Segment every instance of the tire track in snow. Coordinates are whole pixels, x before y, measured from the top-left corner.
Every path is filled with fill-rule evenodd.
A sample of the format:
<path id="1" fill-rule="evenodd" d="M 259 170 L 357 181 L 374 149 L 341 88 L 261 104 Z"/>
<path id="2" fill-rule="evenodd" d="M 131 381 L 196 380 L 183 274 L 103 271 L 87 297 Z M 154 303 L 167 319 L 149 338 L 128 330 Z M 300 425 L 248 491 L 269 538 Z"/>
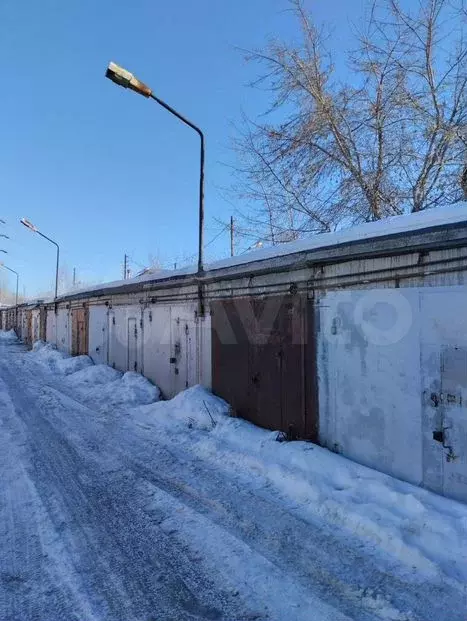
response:
<path id="1" fill-rule="evenodd" d="M 459 593 L 429 584 L 425 585 L 405 583 L 375 564 L 355 542 L 323 531 L 286 508 L 274 490 L 267 488 L 248 488 L 240 478 L 177 448 L 170 438 L 154 436 L 154 428 L 145 432 L 129 415 L 102 416 L 70 398 L 71 390 L 59 385 L 59 378 L 48 377 L 31 362 L 16 369 L 28 377 L 32 392 L 26 400 L 26 411 L 31 397 L 37 398 L 39 418 L 47 424 L 33 433 L 43 438 L 54 437 L 52 455 L 61 456 L 61 465 L 77 482 L 75 492 L 83 495 L 83 502 L 90 497 L 93 516 L 86 532 L 92 544 L 101 526 L 96 523 L 101 509 L 109 542 L 102 546 L 103 557 L 109 549 L 112 555 L 122 549 L 123 557 L 145 559 L 145 573 L 155 566 L 144 546 L 160 554 L 166 566 L 182 576 L 188 598 L 196 593 L 197 581 L 189 578 L 190 571 L 203 575 L 210 592 L 219 594 L 225 619 L 243 621 L 259 610 L 254 593 L 250 592 L 254 606 L 242 613 L 242 602 L 235 607 L 226 590 L 232 592 L 240 578 L 235 572 L 228 573 L 230 560 L 247 555 L 252 564 L 286 577 L 285 583 L 311 597 L 308 611 L 298 610 L 299 614 L 308 614 L 308 619 L 339 618 L 336 609 L 358 621 L 385 619 L 420 621 L 464 621 L 465 600 L 460 600 Z M 205 545 L 195 536 L 204 531 L 217 542 L 219 557 L 216 564 L 216 549 L 208 550 L 209 537 Z M 82 547 L 79 536 L 76 543 L 65 530 L 62 536 L 75 557 Z M 67 515 L 76 516 L 75 529 L 87 515 L 77 511 L 74 500 L 70 499 Z M 62 490 L 69 477 L 60 478 L 60 470 L 51 475 L 57 490 Z M 137 601 L 147 576 L 143 575 L 135 594 L 129 593 Z M 330 603 L 333 616 L 329 616 L 320 605 L 320 599 Z M 283 620 L 272 607 L 264 618 Z M 296 620 L 298 611 L 290 602 L 288 618 Z M 182 606 L 176 620 L 192 613 Z M 111 618 L 98 604 L 99 619 Z M 197 610 L 199 614 L 215 614 L 216 608 Z M 121 532 L 122 524 L 128 524 L 127 541 Z M 56 387 L 38 387 L 38 379 Z M 81 574 L 83 566 L 82 559 L 75 570 Z M 268 587 L 278 592 L 277 580 Z M 141 541 L 131 553 L 130 548 L 134 541 Z M 451 608 L 447 610 L 445 604 L 450 595 Z M 64 449 L 61 445 L 65 438 L 69 448 Z M 201 593 L 206 586 L 198 583 Z M 228 575 L 218 575 L 222 568 Z M 101 504 L 95 505 L 96 494 Z"/>
<path id="2" fill-rule="evenodd" d="M 64 569 L 64 560 L 51 539 L 56 536 L 36 490 L 25 469 L 27 441 L 23 430 L 14 417 L 15 411 L 12 402 L 8 399 L 5 385 L 0 379 L 0 471 L 2 475 L 0 498 L 0 540 L 2 544 L 2 552 L 0 556 L 0 619 L 11 621 L 44 621 L 44 609 L 49 619 L 66 619 L 70 621 L 79 621 L 74 612 L 82 613 L 82 618 L 92 620 L 89 609 L 80 603 L 66 581 L 61 589 L 56 588 L 57 578 Z"/>
<path id="3" fill-rule="evenodd" d="M 57 401 L 44 387 L 34 386 L 30 377 L 26 388 L 20 385 L 14 374 L 3 365 L 2 372 L 14 397 L 16 412 L 28 430 L 31 455 L 29 473 L 42 497 L 55 530 L 59 534 L 94 612 L 97 619 L 127 619 L 147 621 L 151 618 L 174 618 L 178 620 L 242 618 L 241 601 L 230 604 L 222 599 L 223 594 L 213 590 L 208 577 L 202 575 L 198 564 L 189 564 L 184 557 L 178 558 L 175 544 L 141 512 L 134 501 L 134 487 L 122 482 L 121 472 L 110 480 L 108 472 L 100 473 L 99 460 L 84 446 L 79 451 L 49 422 L 50 408 L 53 412 Z M 82 417 L 82 406 L 76 404 Z"/>
<path id="4" fill-rule="evenodd" d="M 157 439 L 136 438 L 137 447 L 131 444 L 134 423 L 127 417 L 117 418 L 112 428 L 113 434 L 121 425 L 124 429 L 115 438 L 110 434 L 106 439 L 105 452 L 118 454 L 127 469 L 189 507 L 225 530 L 227 535 L 245 543 L 259 556 L 279 566 L 285 575 L 294 576 L 295 580 L 317 597 L 327 601 L 343 612 L 363 621 L 369 619 L 405 619 L 425 621 L 442 619 L 444 609 L 441 596 L 438 604 L 426 606 L 424 602 L 433 598 L 434 585 L 417 585 L 413 588 L 406 582 L 380 569 L 357 547 L 327 533 L 288 512 L 263 490 L 255 491 L 245 489 L 195 457 L 173 452 Z M 100 424 L 98 416 L 88 431 L 95 433 Z M 59 391 L 52 389 L 58 403 L 64 398 Z M 146 463 L 157 463 L 157 469 L 147 467 Z M 460 595 L 454 593 L 451 601 L 456 602 Z M 141 453 L 143 460 L 137 458 Z"/>

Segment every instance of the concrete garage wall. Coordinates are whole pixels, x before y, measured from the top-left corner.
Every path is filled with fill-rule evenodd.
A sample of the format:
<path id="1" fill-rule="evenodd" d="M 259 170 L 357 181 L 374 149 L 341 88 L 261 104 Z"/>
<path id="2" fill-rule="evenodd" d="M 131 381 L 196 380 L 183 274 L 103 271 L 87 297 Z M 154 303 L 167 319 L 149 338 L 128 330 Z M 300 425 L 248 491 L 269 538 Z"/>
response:
<path id="1" fill-rule="evenodd" d="M 416 484 L 420 484 L 447 495 L 467 500 L 467 393 L 467 354 L 449 358 L 456 369 L 450 374 L 463 384 L 451 387 L 451 412 L 444 412 L 448 404 L 435 406 L 436 399 L 433 395 L 442 393 L 443 357 L 447 349 L 467 352 L 467 320 L 462 309 L 467 308 L 467 287 L 445 287 L 433 289 L 388 289 L 326 293 L 319 301 L 318 374 L 320 413 L 320 442 L 327 447 L 361 463 Z M 446 433 L 445 444 L 455 445 L 455 459 L 451 459 L 442 439 L 433 437 L 435 432 Z M 452 431 L 442 432 L 447 425 Z"/>

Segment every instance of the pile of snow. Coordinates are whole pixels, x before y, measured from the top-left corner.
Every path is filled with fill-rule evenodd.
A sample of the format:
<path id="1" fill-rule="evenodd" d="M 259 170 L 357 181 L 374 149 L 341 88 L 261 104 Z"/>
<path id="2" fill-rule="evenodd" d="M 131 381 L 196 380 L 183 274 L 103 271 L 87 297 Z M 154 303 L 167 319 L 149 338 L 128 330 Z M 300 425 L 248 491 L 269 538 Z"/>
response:
<path id="1" fill-rule="evenodd" d="M 63 375 L 69 375 L 87 367 L 93 365 L 93 361 L 87 356 L 83 356 L 71 357 L 64 353 L 58 351 L 54 345 L 40 341 L 36 341 L 33 345 L 32 351 L 27 354 L 37 362 L 51 371 Z"/>
<path id="2" fill-rule="evenodd" d="M 135 409 L 133 413 L 143 424 L 148 433 L 159 435 L 162 428 L 166 440 L 219 468 L 227 469 L 233 476 L 279 495 L 288 508 L 304 519 L 324 527 L 338 529 L 364 542 L 374 556 L 405 566 L 408 574 L 450 581 L 458 585 L 467 583 L 467 506 L 362 466 L 323 448 L 306 442 L 278 443 L 277 433 L 260 429 L 245 421 L 230 417 L 229 405 L 199 386 L 184 391 L 170 401 L 160 402 Z"/>
<path id="3" fill-rule="evenodd" d="M 12 329 L 8 331 L 0 330 L 0 341 L 6 342 L 10 342 L 17 341 L 17 336 L 14 330 Z"/>
<path id="4" fill-rule="evenodd" d="M 34 343 L 31 351 L 25 355 L 36 360 L 34 361 L 52 371 L 57 372 L 58 370 L 58 362 L 62 360 L 65 356 L 64 354 L 58 351 L 54 345 L 39 340 Z"/>
<path id="5" fill-rule="evenodd" d="M 58 372 L 67 375 L 73 374 L 82 370 L 88 368 L 92 367 L 94 363 L 90 357 L 83 355 L 81 356 L 71 357 L 69 358 L 64 356 L 61 360 L 57 360 L 57 368 Z"/>
<path id="6" fill-rule="evenodd" d="M 95 365 L 72 374 L 67 379 L 67 384 L 77 391 L 84 400 L 91 403 L 102 411 L 107 412 L 115 409 L 130 408 L 153 403 L 160 399 L 160 389 L 138 373 L 130 372 L 123 374 L 106 365 Z"/>
<path id="7" fill-rule="evenodd" d="M 77 387 L 81 385 L 89 386 L 105 384 L 119 379 L 122 377 L 122 373 L 109 366 L 102 364 L 89 366 L 73 374 L 73 377 L 68 380 Z"/>
<path id="8" fill-rule="evenodd" d="M 153 403 L 160 399 L 160 389 L 138 373 L 128 372 L 124 374 L 106 365 L 101 364 L 95 365 L 90 357 L 86 356 L 71 357 L 63 352 L 58 351 L 54 345 L 40 341 L 36 341 L 33 346 L 32 351 L 26 354 L 36 362 L 51 372 L 59 375 L 66 376 L 66 383 L 86 401 L 91 402 L 104 412 L 111 411 L 115 409 L 130 408 Z"/>
<path id="9" fill-rule="evenodd" d="M 197 385 L 182 392 L 169 401 L 161 401 L 150 406 L 147 411 L 149 414 L 157 416 L 157 419 L 160 424 L 165 424 L 172 429 L 176 428 L 180 431 L 184 431 L 188 428 L 206 431 L 209 431 L 215 428 L 220 420 L 224 419 L 230 413 L 230 407 L 226 402 L 218 398 L 201 386 Z"/>

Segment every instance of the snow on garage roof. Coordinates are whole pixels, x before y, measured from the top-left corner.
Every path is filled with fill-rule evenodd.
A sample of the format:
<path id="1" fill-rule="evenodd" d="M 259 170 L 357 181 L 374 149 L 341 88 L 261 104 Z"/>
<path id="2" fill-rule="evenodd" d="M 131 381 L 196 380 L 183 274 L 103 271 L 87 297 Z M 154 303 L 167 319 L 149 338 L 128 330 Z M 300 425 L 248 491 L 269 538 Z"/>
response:
<path id="1" fill-rule="evenodd" d="M 339 245 L 345 243 L 371 239 L 396 234 L 463 222 L 467 222 L 467 202 L 462 202 L 454 206 L 437 208 L 407 215 L 394 216 L 329 233 L 323 233 L 291 242 L 256 250 L 246 254 L 218 261 L 206 267 L 208 269 L 218 269 L 286 255 Z"/>
<path id="2" fill-rule="evenodd" d="M 355 242 L 404 233 L 460 223 L 467 222 L 467 202 L 462 202 L 453 206 L 436 208 L 408 215 L 395 216 L 330 233 L 319 234 L 291 242 L 259 249 L 240 255 L 219 260 L 206 265 L 207 272 L 251 263 L 313 250 L 331 247 L 346 243 Z M 176 277 L 181 277 L 196 274 L 197 265 L 191 265 L 177 270 L 159 270 L 126 280 L 120 280 L 68 292 L 58 298 L 65 298 L 83 293 L 95 292 L 143 283 L 155 282 Z"/>

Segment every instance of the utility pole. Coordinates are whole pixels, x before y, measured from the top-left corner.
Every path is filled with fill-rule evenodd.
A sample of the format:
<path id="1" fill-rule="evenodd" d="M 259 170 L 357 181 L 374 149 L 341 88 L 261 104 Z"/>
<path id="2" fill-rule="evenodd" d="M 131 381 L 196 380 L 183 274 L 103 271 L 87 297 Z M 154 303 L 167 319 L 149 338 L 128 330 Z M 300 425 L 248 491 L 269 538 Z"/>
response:
<path id="1" fill-rule="evenodd" d="M 234 220 L 233 216 L 231 216 L 230 221 L 230 239 L 231 253 L 231 257 L 235 256 L 234 255 Z"/>
<path id="2" fill-rule="evenodd" d="M 123 278 L 124 280 L 127 279 L 128 265 L 128 256 L 125 252 L 124 257 L 124 261 L 123 274 Z"/>

